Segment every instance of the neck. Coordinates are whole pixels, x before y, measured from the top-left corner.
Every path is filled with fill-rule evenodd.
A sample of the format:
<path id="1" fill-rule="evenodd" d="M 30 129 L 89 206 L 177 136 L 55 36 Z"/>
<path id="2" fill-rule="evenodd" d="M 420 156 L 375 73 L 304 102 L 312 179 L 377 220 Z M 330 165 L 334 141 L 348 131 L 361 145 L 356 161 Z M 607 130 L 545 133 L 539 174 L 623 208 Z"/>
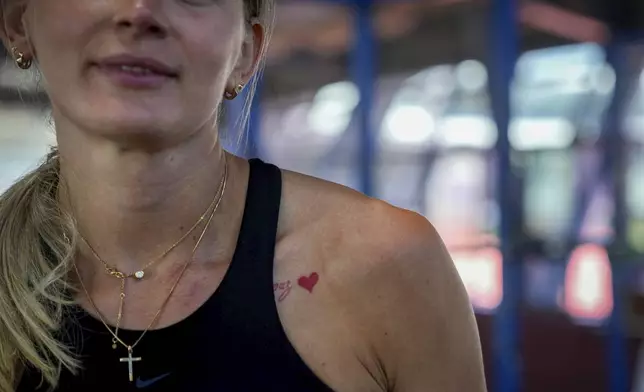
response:
<path id="1" fill-rule="evenodd" d="M 162 253 L 180 239 L 206 211 L 218 192 L 224 171 L 225 153 L 213 137 L 212 131 L 198 133 L 185 142 L 153 151 L 122 147 L 111 142 L 87 136 L 82 132 L 74 132 L 67 129 L 58 132 L 61 158 L 61 184 L 59 197 L 63 206 L 75 216 L 81 234 L 104 261 L 126 273 L 134 272 Z M 222 215 L 226 215 L 226 209 L 233 213 L 240 202 L 234 198 L 227 202 L 227 197 L 235 186 L 232 182 L 236 165 L 231 161 L 226 192 L 200 248 L 218 248 L 215 238 L 223 237 L 216 234 L 224 230 Z M 167 256 L 177 262 L 183 262 L 190 257 L 194 246 L 204 227 L 203 223 Z M 87 248 L 82 247 L 78 262 L 100 267 L 100 263 Z"/>

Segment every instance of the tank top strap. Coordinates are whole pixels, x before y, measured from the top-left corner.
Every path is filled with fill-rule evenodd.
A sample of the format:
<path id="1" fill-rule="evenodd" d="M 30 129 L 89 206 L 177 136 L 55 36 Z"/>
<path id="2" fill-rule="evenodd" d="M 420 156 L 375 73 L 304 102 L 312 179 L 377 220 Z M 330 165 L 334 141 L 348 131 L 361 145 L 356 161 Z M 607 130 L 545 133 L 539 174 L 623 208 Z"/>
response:
<path id="1" fill-rule="evenodd" d="M 235 298 L 236 302 L 243 298 L 247 299 L 251 298 L 255 301 L 270 301 L 256 309 L 270 309 L 274 308 L 272 295 L 266 295 L 273 292 L 273 261 L 274 257 L 282 191 L 282 178 L 281 171 L 278 167 L 253 158 L 250 162 L 250 172 L 245 206 L 236 249 L 226 280 L 226 286 L 222 293 L 228 298 Z"/>

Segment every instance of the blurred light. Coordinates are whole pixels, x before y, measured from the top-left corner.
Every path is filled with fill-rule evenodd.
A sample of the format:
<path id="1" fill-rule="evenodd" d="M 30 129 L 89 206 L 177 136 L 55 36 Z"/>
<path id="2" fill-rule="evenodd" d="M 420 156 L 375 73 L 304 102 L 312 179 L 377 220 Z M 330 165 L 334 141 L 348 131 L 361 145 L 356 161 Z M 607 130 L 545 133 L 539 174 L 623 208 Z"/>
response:
<path id="1" fill-rule="evenodd" d="M 442 65 L 429 68 L 422 72 L 424 79 L 424 84 L 423 89 L 425 93 L 434 96 L 448 96 L 452 94 L 455 88 L 456 82 L 453 66 L 449 65 Z"/>
<path id="2" fill-rule="evenodd" d="M 468 60 L 459 64 L 456 68 L 455 73 L 456 81 L 460 88 L 467 91 L 479 91 L 485 88 L 488 82 L 488 74 L 485 65 L 479 61 L 473 60 Z"/>
<path id="3" fill-rule="evenodd" d="M 452 254 L 453 261 L 465 286 L 473 306 L 478 310 L 489 311 L 495 310 L 500 304 L 503 298 L 502 275 L 502 257 L 500 251 L 495 248 L 487 248 L 482 250 L 470 252 L 456 252 Z"/>
<path id="4" fill-rule="evenodd" d="M 612 280 L 612 273 L 610 263 L 606 249 L 598 245 L 592 244 L 586 244 L 578 247 L 573 253 L 566 269 L 564 295 L 564 308 L 571 317 L 582 320 L 591 321 L 600 321 L 605 319 L 611 314 L 613 307 Z"/>
<path id="5" fill-rule="evenodd" d="M 389 110 L 386 115 L 384 121 L 384 132 L 383 136 L 386 141 L 398 144 L 415 145 L 427 144 L 430 140 L 435 130 L 435 125 L 433 116 L 423 107 L 416 105 L 396 105 Z"/>
<path id="6" fill-rule="evenodd" d="M 634 220 L 640 219 L 644 217 L 644 184 L 642 184 L 641 179 L 644 178 L 644 157 L 640 154 L 634 154 L 631 164 L 628 167 L 626 171 L 626 203 L 629 212 L 632 216 Z"/>
<path id="7" fill-rule="evenodd" d="M 50 120 L 51 116 L 50 112 L 32 108 L 12 106 L 14 107 L 0 107 L 0 151 L 2 151 L 2 147 L 15 143 L 25 146 L 32 146 L 39 147 L 44 146 L 48 147 L 56 144 L 56 138 L 53 125 Z"/>
<path id="8" fill-rule="evenodd" d="M 439 112 L 441 107 L 447 105 L 449 98 L 454 91 L 456 84 L 454 67 L 450 65 L 440 65 L 427 68 L 409 77 L 395 94 L 382 120 L 380 136 L 384 144 L 388 144 L 392 147 L 411 149 L 419 149 L 426 148 L 432 140 L 436 128 L 434 112 Z"/>
<path id="9" fill-rule="evenodd" d="M 304 123 L 311 108 L 311 104 L 308 102 L 303 102 L 293 105 L 284 112 L 281 122 L 282 122 L 281 130 L 283 133 L 293 137 L 303 137 L 303 131 L 300 124 Z"/>
<path id="10" fill-rule="evenodd" d="M 351 120 L 351 112 L 347 112 L 346 107 L 342 102 L 325 102 L 314 105 L 308 114 L 307 120 L 311 130 L 321 135 L 332 137 L 342 134 L 347 128 Z"/>
<path id="11" fill-rule="evenodd" d="M 485 149 L 492 148 L 495 144 L 498 136 L 495 122 L 489 117 L 473 115 L 464 115 L 462 116 L 449 116 L 441 119 L 438 126 L 439 131 L 437 135 L 438 142 L 441 146 L 451 148 L 459 147 Z"/>
<path id="12" fill-rule="evenodd" d="M 473 184 L 479 184 L 485 177 L 487 168 L 479 156 L 473 155 L 461 155 L 460 159 L 455 159 L 451 160 L 449 170 L 450 182 L 458 186 L 465 186 L 471 188 Z"/>
<path id="13" fill-rule="evenodd" d="M 316 94 L 314 100 L 315 102 L 320 101 L 339 100 L 345 102 L 349 106 L 355 107 L 358 103 L 360 95 L 358 90 L 354 83 L 346 81 L 338 82 L 329 84 L 320 88 Z"/>
<path id="14" fill-rule="evenodd" d="M 571 122 L 564 118 L 519 118 L 512 121 L 509 133 L 510 142 L 515 149 L 522 151 L 545 149 L 560 149 L 570 147 L 574 141 L 576 134 L 575 128 Z"/>
<path id="15" fill-rule="evenodd" d="M 26 72 L 16 67 L 14 61 L 0 61 L 0 86 L 7 88 L 14 88 L 24 92 L 35 92 L 39 90 L 38 78 L 36 77 L 36 73 L 32 72 Z"/>
<path id="16" fill-rule="evenodd" d="M 56 142 L 54 128 L 50 120 L 50 114 L 49 110 L 33 109 L 25 107 L 12 106 L 8 107 L 0 107 L 0 192 L 4 191 L 21 176 L 34 169 L 42 158 Z"/>
<path id="17" fill-rule="evenodd" d="M 397 100 L 410 91 L 416 92 L 422 100 L 432 100 L 444 98 L 449 96 L 453 93 L 456 86 L 456 82 L 454 66 L 450 65 L 439 65 L 427 68 L 407 78 L 394 100 L 395 102 L 404 104 L 419 103 L 418 99 L 411 102 L 407 100 L 401 101 Z"/>
<path id="18" fill-rule="evenodd" d="M 593 43 L 586 43 L 535 50 L 527 52 L 520 57 L 517 64 L 517 80 L 520 85 L 537 86 L 548 86 L 559 93 L 582 93 L 589 92 L 592 86 L 589 82 L 598 66 L 605 64 L 605 55 L 602 47 Z"/>
<path id="19" fill-rule="evenodd" d="M 603 95 L 607 95 L 611 94 L 614 90 L 616 83 L 616 75 L 614 69 L 610 65 L 606 64 L 598 68 L 593 77 L 592 82 L 594 88 L 596 92 Z"/>
<path id="20" fill-rule="evenodd" d="M 359 100 L 359 92 L 356 86 L 350 82 L 337 82 L 323 87 L 319 90 L 314 99 L 310 110 L 308 114 L 307 119 L 310 130 L 322 136 L 335 137 L 342 134 L 347 128 L 351 120 L 353 112 L 358 104 Z"/>
<path id="21" fill-rule="evenodd" d="M 481 236 L 481 232 L 487 223 L 486 196 L 489 180 L 486 154 L 476 151 L 459 151 L 442 154 L 436 159 L 424 185 L 424 212 L 439 229 L 445 242 L 451 247 L 457 243 L 461 246 L 471 246 L 471 243 Z"/>
<path id="22" fill-rule="evenodd" d="M 644 115 L 628 115 L 624 120 L 624 127 L 627 134 L 630 140 L 636 142 L 640 143 L 644 143 Z"/>
<path id="23" fill-rule="evenodd" d="M 614 199 L 612 192 L 606 184 L 600 184 L 592 195 L 583 224 L 581 228 L 580 237 L 588 241 L 606 241 L 614 236 L 614 231 L 612 227 L 611 219 L 614 214 Z"/>

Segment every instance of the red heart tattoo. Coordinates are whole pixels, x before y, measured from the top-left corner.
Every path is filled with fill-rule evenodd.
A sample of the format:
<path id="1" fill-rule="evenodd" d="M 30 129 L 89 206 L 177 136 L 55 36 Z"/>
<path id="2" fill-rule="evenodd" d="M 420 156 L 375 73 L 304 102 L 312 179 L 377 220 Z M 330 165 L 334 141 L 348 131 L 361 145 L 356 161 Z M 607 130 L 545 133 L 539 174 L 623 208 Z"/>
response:
<path id="1" fill-rule="evenodd" d="M 314 287 L 315 287 L 319 280 L 319 275 L 315 272 L 307 276 L 303 276 L 298 279 L 298 285 L 305 289 L 311 293 L 312 293 Z"/>

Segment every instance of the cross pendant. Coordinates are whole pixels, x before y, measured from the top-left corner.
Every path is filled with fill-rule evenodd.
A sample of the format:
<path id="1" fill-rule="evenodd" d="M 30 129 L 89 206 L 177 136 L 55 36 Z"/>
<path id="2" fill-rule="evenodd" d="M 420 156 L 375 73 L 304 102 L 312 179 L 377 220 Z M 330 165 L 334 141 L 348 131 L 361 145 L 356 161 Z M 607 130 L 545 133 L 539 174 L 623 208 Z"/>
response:
<path id="1" fill-rule="evenodd" d="M 120 358 L 120 362 L 128 362 L 129 381 L 132 382 L 134 381 L 133 362 L 143 361 L 141 357 L 133 357 L 133 351 L 132 347 L 128 347 L 128 357 L 122 358 Z"/>

